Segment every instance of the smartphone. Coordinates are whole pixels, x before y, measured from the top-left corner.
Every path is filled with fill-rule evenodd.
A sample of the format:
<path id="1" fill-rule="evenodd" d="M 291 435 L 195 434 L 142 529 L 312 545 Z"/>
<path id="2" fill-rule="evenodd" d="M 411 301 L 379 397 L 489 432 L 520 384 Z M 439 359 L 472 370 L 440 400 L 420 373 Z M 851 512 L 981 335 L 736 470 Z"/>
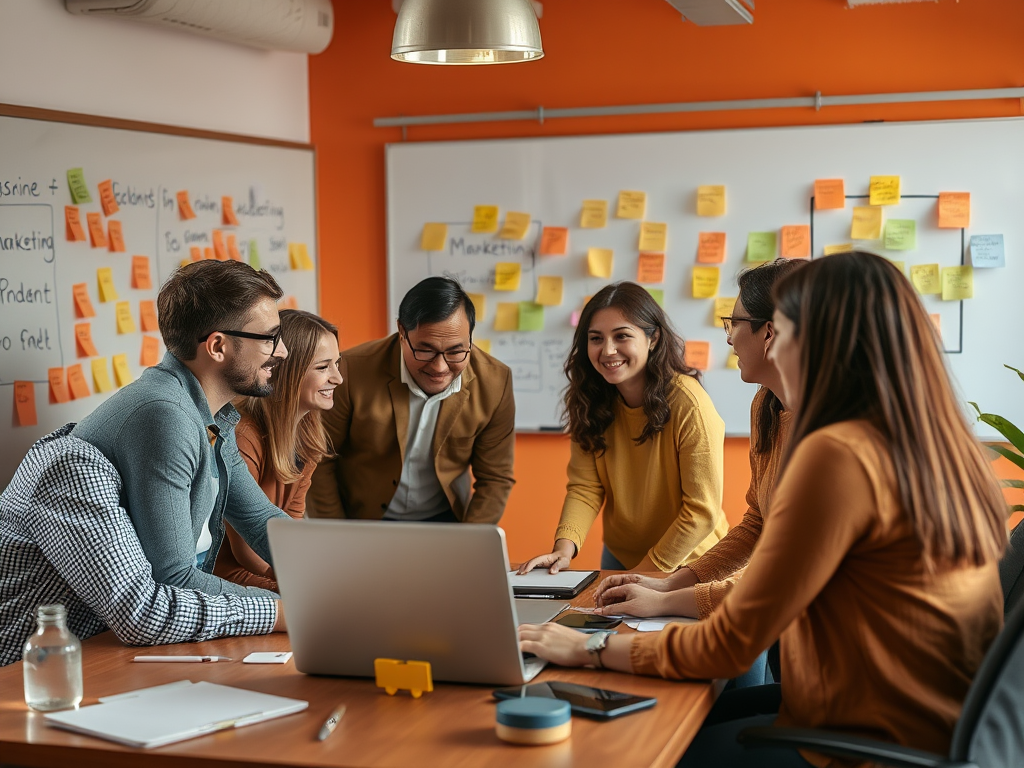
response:
<path id="1" fill-rule="evenodd" d="M 573 713 L 601 719 L 608 719 L 649 708 L 656 704 L 656 698 L 646 697 L 610 690 L 558 681 L 551 681 L 507 688 L 498 689 L 493 692 L 494 698 L 501 700 L 526 696 L 561 699 L 568 702 Z"/>
<path id="2" fill-rule="evenodd" d="M 565 613 L 554 621 L 556 623 L 579 630 L 586 633 L 592 633 L 613 628 L 621 623 L 621 618 L 579 613 Z"/>

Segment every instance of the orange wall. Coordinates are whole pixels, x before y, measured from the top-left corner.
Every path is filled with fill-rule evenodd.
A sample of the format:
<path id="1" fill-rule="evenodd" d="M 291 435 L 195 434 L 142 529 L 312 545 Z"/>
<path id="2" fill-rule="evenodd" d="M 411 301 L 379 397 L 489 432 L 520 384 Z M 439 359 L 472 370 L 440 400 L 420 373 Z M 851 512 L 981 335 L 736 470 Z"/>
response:
<path id="1" fill-rule="evenodd" d="M 1024 85 L 1024 59 L 1020 47 L 1024 3 L 1014 0 L 924 2 L 847 10 L 845 0 L 792 0 L 758 3 L 755 25 L 703 29 L 684 22 L 664 0 L 545 0 L 541 25 L 546 57 L 538 62 L 493 67 L 453 68 L 400 64 L 388 58 L 395 17 L 388 0 L 335 0 L 336 34 L 327 52 L 310 58 L 311 131 L 318 154 L 319 241 L 322 313 L 340 326 L 344 347 L 387 333 L 384 145 L 401 140 L 401 129 L 374 129 L 374 117 L 565 107 L 794 96 L 989 88 Z M 1022 115 L 1022 104 L 1016 100 L 783 110 L 555 120 L 541 124 L 518 122 L 411 128 L 409 141 L 704 129 L 735 127 Z M 516 485 L 504 521 L 512 560 L 548 550 L 564 491 L 568 445 L 565 437 L 524 435 L 517 438 Z M 727 440 L 725 509 L 732 522 L 740 518 L 749 474 L 746 440 Z M 596 565 L 601 537 L 595 529 L 581 555 L 581 565 Z"/>

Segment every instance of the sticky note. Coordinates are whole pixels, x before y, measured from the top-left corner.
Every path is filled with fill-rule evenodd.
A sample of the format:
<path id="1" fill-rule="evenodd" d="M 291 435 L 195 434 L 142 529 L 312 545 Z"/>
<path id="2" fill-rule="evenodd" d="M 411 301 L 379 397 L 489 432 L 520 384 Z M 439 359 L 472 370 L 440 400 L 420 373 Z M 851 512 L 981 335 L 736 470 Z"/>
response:
<path id="1" fill-rule="evenodd" d="M 106 248 L 108 244 L 103 226 L 101 214 L 98 212 L 87 212 L 87 223 L 89 231 L 91 248 Z"/>
<path id="2" fill-rule="evenodd" d="M 91 335 L 91 323 L 77 323 L 74 328 L 76 341 L 76 352 L 78 357 L 93 357 L 99 355 Z"/>
<path id="3" fill-rule="evenodd" d="M 689 340 L 685 341 L 684 356 L 685 365 L 700 371 L 704 371 L 708 370 L 710 362 L 710 342 L 697 340 Z"/>
<path id="4" fill-rule="evenodd" d="M 190 246 L 190 259 L 194 262 L 203 260 L 203 256 L 202 249 L 198 246 Z"/>
<path id="5" fill-rule="evenodd" d="M 92 394 L 88 386 L 81 364 L 76 363 L 68 367 L 67 372 L 67 379 L 72 399 L 76 400 L 88 397 Z"/>
<path id="6" fill-rule="evenodd" d="M 72 168 L 67 171 L 67 177 L 73 204 L 89 203 L 93 201 L 84 178 L 84 173 L 82 168 Z"/>
<path id="7" fill-rule="evenodd" d="M 132 382 L 133 378 L 130 372 L 128 365 L 126 354 L 117 354 L 112 357 L 112 362 L 114 373 L 114 377 L 118 388 L 122 387 Z"/>
<path id="8" fill-rule="evenodd" d="M 542 331 L 544 328 L 544 309 L 543 305 L 533 302 L 519 302 L 518 319 L 518 331 Z"/>
<path id="9" fill-rule="evenodd" d="M 497 305 L 494 327 L 496 331 L 517 331 L 519 328 L 519 302 L 499 302 Z"/>
<path id="10" fill-rule="evenodd" d="M 962 192 L 940 192 L 938 202 L 938 228 L 967 228 L 970 224 L 970 193 Z"/>
<path id="11" fill-rule="evenodd" d="M 816 210 L 843 209 L 845 205 L 844 179 L 817 179 L 814 183 L 814 206 Z"/>
<path id="12" fill-rule="evenodd" d="M 497 231 L 499 211 L 498 206 L 486 205 L 479 205 L 474 207 L 472 224 L 471 225 L 471 232 L 478 233 L 492 233 Z"/>
<path id="13" fill-rule="evenodd" d="M 752 232 L 748 234 L 746 257 L 746 262 L 763 262 L 772 260 L 776 257 L 777 245 L 777 233 L 773 231 L 768 232 Z"/>
<path id="14" fill-rule="evenodd" d="M 666 250 L 667 242 L 667 223 L 643 222 L 640 229 L 640 234 L 638 251 L 663 252 Z"/>
<path id="15" fill-rule="evenodd" d="M 60 367 L 48 368 L 49 394 L 49 400 L 51 404 L 56 403 L 64 403 L 70 401 L 70 394 L 64 368 Z"/>
<path id="16" fill-rule="evenodd" d="M 646 193 L 639 191 L 620 191 L 618 198 L 616 214 L 617 218 L 636 219 L 643 219 L 645 214 L 646 206 Z"/>
<path id="17" fill-rule="evenodd" d="M 738 297 L 719 297 L 715 299 L 713 311 L 713 325 L 724 328 L 724 325 L 721 319 L 723 317 L 731 317 Z"/>
<path id="18" fill-rule="evenodd" d="M 113 282 L 112 269 L 108 267 L 102 267 L 97 269 L 97 274 L 99 294 L 100 301 L 104 303 L 118 300 L 118 295 Z"/>
<path id="19" fill-rule="evenodd" d="M 229 257 L 233 260 L 241 262 L 246 262 L 240 251 L 237 242 L 236 234 L 229 234 L 226 236 L 228 253 Z"/>
<path id="20" fill-rule="evenodd" d="M 970 256 L 972 266 L 976 268 L 1000 268 L 1005 267 L 1005 260 L 1004 237 L 1001 233 L 994 235 L 972 235 L 970 241 Z"/>
<path id="21" fill-rule="evenodd" d="M 912 283 L 919 294 L 926 295 L 939 294 L 942 290 L 942 286 L 940 281 L 939 264 L 923 264 L 921 265 L 912 265 L 910 271 L 910 278 Z"/>
<path id="22" fill-rule="evenodd" d="M 467 293 L 475 309 L 475 319 L 478 324 L 485 319 L 486 313 L 486 298 L 485 294 L 477 293 Z"/>
<path id="23" fill-rule="evenodd" d="M 588 248 L 588 274 L 595 277 L 610 278 L 612 273 L 613 257 L 613 249 L 593 248 Z"/>
<path id="24" fill-rule="evenodd" d="M 295 270 L 300 270 L 300 260 L 298 255 L 297 244 L 293 243 L 289 243 L 288 246 L 289 259 L 290 269 Z"/>
<path id="25" fill-rule="evenodd" d="M 584 200 L 582 204 L 580 227 L 585 229 L 594 228 L 604 228 L 607 223 L 607 200 Z"/>
<path id="26" fill-rule="evenodd" d="M 447 240 L 447 223 L 425 223 L 421 234 L 420 249 L 425 251 L 434 252 L 444 251 Z"/>
<path id="27" fill-rule="evenodd" d="M 108 392 L 113 390 L 113 385 L 110 379 L 107 367 L 107 362 L 106 358 L 94 358 L 91 362 L 91 367 L 94 387 L 96 391 L 103 393 Z"/>
<path id="28" fill-rule="evenodd" d="M 179 215 L 181 220 L 188 220 L 196 218 L 196 215 L 193 210 L 190 203 L 189 195 L 187 190 L 181 190 L 176 193 L 177 203 L 178 201 Z"/>
<path id="29" fill-rule="evenodd" d="M 954 301 L 973 298 L 973 268 L 968 266 L 943 267 L 941 276 L 942 290 L 942 300 L 947 301 Z"/>
<path id="30" fill-rule="evenodd" d="M 739 370 L 739 359 L 737 355 L 733 352 L 731 352 L 728 357 L 726 361 L 726 368 L 733 370 Z"/>
<path id="31" fill-rule="evenodd" d="M 906 266 L 904 261 L 890 260 L 895 267 L 900 270 L 900 272 L 905 274 L 905 266 Z"/>
<path id="32" fill-rule="evenodd" d="M 701 232 L 699 235 L 697 258 L 698 263 L 711 264 L 717 264 L 724 263 L 725 260 L 726 232 Z"/>
<path id="33" fill-rule="evenodd" d="M 98 185 L 99 196 L 102 209 L 105 216 L 109 217 L 120 210 L 112 188 L 112 180 L 108 180 L 101 181 Z"/>
<path id="34" fill-rule="evenodd" d="M 720 278 L 720 271 L 718 267 L 698 266 L 693 268 L 692 281 L 692 294 L 694 298 L 712 298 L 716 296 L 719 288 Z"/>
<path id="35" fill-rule="evenodd" d="M 226 226 L 238 226 L 239 222 L 233 209 L 233 198 L 230 196 L 222 196 L 221 200 L 222 216 L 222 224 Z"/>
<path id="36" fill-rule="evenodd" d="M 139 255 L 132 256 L 132 287 L 137 289 L 148 290 L 152 290 L 152 284 L 150 270 L 150 262 L 148 257 Z"/>
<path id="37" fill-rule="evenodd" d="M 491 339 L 478 338 L 473 341 L 473 343 L 477 348 L 486 353 L 489 354 L 491 353 Z"/>
<path id="38" fill-rule="evenodd" d="M 81 223 L 80 214 L 79 210 L 77 206 L 65 206 L 66 234 L 66 239 L 71 242 L 80 241 L 84 242 L 87 238 Z"/>
<path id="39" fill-rule="evenodd" d="M 565 255 L 567 251 L 568 232 L 568 228 L 562 227 L 544 227 L 542 231 L 540 249 L 540 255 Z"/>
<path id="40" fill-rule="evenodd" d="M 837 244 L 824 246 L 823 252 L 825 256 L 841 253 L 851 252 L 855 249 L 852 243 L 845 243 L 843 244 Z"/>
<path id="41" fill-rule="evenodd" d="M 136 327 L 131 314 L 130 301 L 121 301 L 116 303 L 115 312 L 117 330 L 119 334 L 136 333 Z"/>
<path id="42" fill-rule="evenodd" d="M 76 312 L 76 316 L 80 318 L 85 318 L 94 317 L 96 314 L 89 296 L 86 283 L 73 284 L 73 294 Z"/>
<path id="43" fill-rule="evenodd" d="M 215 252 L 213 247 L 203 247 L 203 260 L 215 260 Z"/>
<path id="44" fill-rule="evenodd" d="M 144 300 L 140 302 L 140 318 L 141 330 L 145 332 L 156 332 L 159 330 L 158 323 L 158 319 L 154 300 Z"/>
<path id="45" fill-rule="evenodd" d="M 884 233 L 884 248 L 888 250 L 911 250 L 916 248 L 916 221 L 908 219 L 890 219 L 885 222 Z"/>
<path id="46" fill-rule="evenodd" d="M 726 190 L 724 185 L 706 185 L 698 187 L 697 196 L 697 215 L 706 217 L 723 216 L 726 211 Z"/>
<path id="47" fill-rule="evenodd" d="M 110 220 L 108 223 L 108 229 L 107 233 L 110 252 L 125 252 L 125 246 L 123 238 L 122 225 L 121 221 L 117 220 Z"/>
<path id="48" fill-rule="evenodd" d="M 579 322 L 581 314 L 581 310 L 574 310 L 571 314 L 570 321 L 570 325 L 574 328 L 578 327 Z"/>
<path id="49" fill-rule="evenodd" d="M 249 263 L 252 268 L 257 270 L 261 270 L 258 246 L 256 240 L 253 238 L 248 241 L 248 251 Z M 197 247 L 193 249 L 198 253 L 199 249 Z"/>
<path id="50" fill-rule="evenodd" d="M 639 255 L 637 278 L 637 283 L 664 283 L 665 261 L 665 257 L 664 253 L 645 253 Z"/>
<path id="51" fill-rule="evenodd" d="M 506 214 L 504 223 L 498 234 L 499 239 L 509 239 L 522 240 L 526 235 L 531 222 L 531 217 L 529 213 L 508 211 Z"/>
<path id="52" fill-rule="evenodd" d="M 888 205 L 894 205 L 900 202 L 900 176 L 871 176 L 869 184 L 869 204 L 873 206 Z"/>
<path id="53" fill-rule="evenodd" d="M 230 259 L 228 253 L 222 230 L 214 229 L 212 232 L 212 241 L 216 260 L 222 261 Z M 292 244 L 289 242 L 289 254 L 291 255 Z M 299 268 L 293 265 L 292 269 Z"/>
<path id="54" fill-rule="evenodd" d="M 664 307 L 664 289 L 654 288 L 645 286 L 645 288 L 659 306 Z"/>
<path id="55" fill-rule="evenodd" d="M 508 263 L 506 262 L 499 262 L 495 266 L 494 290 L 499 291 L 515 291 L 519 290 L 521 275 L 521 264 L 517 262 Z"/>
<path id="56" fill-rule="evenodd" d="M 538 286 L 536 300 L 537 304 L 545 306 L 558 306 L 562 304 L 563 300 L 563 277 L 547 275 L 538 277 Z M 522 311 L 520 315 L 522 318 Z"/>
<path id="57" fill-rule="evenodd" d="M 143 336 L 142 341 L 140 360 L 140 365 L 147 367 L 152 366 L 157 364 L 159 360 L 159 341 L 157 337 L 149 336 Z"/>
<path id="58" fill-rule="evenodd" d="M 882 208 L 866 206 L 854 206 L 853 211 L 853 216 L 850 239 L 869 240 L 874 240 L 882 238 Z"/>
<path id="59" fill-rule="evenodd" d="M 942 339 L 941 318 L 941 314 L 933 313 L 929 314 L 929 318 L 940 340 Z"/>
<path id="60" fill-rule="evenodd" d="M 809 258 L 811 254 L 810 231 L 809 225 L 789 225 L 781 227 L 781 256 L 787 258 Z"/>
<path id="61" fill-rule="evenodd" d="M 14 381 L 14 399 L 18 422 L 19 426 L 37 426 L 37 416 L 36 412 L 34 383 L 30 381 Z"/>
<path id="62" fill-rule="evenodd" d="M 305 243 L 288 243 L 290 265 L 292 270 L 309 271 L 314 271 L 314 266 Z"/>

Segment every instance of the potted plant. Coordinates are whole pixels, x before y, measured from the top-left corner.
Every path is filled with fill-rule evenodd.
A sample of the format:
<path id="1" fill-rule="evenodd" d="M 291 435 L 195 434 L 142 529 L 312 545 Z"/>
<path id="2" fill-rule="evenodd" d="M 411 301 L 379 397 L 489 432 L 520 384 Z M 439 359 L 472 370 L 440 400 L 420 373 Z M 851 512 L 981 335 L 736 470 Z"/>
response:
<path id="1" fill-rule="evenodd" d="M 983 413 L 976 403 L 970 402 L 971 406 L 977 411 L 979 420 L 993 427 L 1010 443 L 1010 447 L 998 444 L 986 444 L 987 448 L 995 454 L 1004 457 L 1020 468 L 1024 470 L 1024 432 L 1006 419 L 994 414 Z M 1016 479 L 1002 479 L 1002 485 L 1006 487 L 1024 490 L 1024 480 Z M 1013 504 L 1009 510 L 1010 514 L 1024 511 L 1024 504 Z M 1013 371 L 1024 381 L 1024 372 L 1007 365 L 1003 366 Z"/>

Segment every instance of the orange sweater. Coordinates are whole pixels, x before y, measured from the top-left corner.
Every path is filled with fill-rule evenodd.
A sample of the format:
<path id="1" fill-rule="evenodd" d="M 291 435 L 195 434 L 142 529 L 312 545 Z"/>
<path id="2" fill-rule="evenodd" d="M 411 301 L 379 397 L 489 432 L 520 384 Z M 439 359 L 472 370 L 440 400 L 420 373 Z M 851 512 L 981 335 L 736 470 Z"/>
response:
<path id="1" fill-rule="evenodd" d="M 631 648 L 634 671 L 672 678 L 730 678 L 747 670 L 758 654 L 780 635 L 784 677 L 778 725 L 821 728 L 877 738 L 942 754 L 948 752 L 951 735 L 971 681 L 1002 622 L 1002 597 L 996 561 L 981 567 L 943 567 L 929 576 L 922 564 L 921 549 L 900 506 L 894 468 L 881 435 L 864 421 L 851 421 L 824 427 L 800 442 L 775 491 L 770 511 L 745 575 L 708 620 L 692 625 L 673 624 L 658 634 L 636 634 Z M 829 765 L 828 757 L 805 755 L 819 765 Z"/>

